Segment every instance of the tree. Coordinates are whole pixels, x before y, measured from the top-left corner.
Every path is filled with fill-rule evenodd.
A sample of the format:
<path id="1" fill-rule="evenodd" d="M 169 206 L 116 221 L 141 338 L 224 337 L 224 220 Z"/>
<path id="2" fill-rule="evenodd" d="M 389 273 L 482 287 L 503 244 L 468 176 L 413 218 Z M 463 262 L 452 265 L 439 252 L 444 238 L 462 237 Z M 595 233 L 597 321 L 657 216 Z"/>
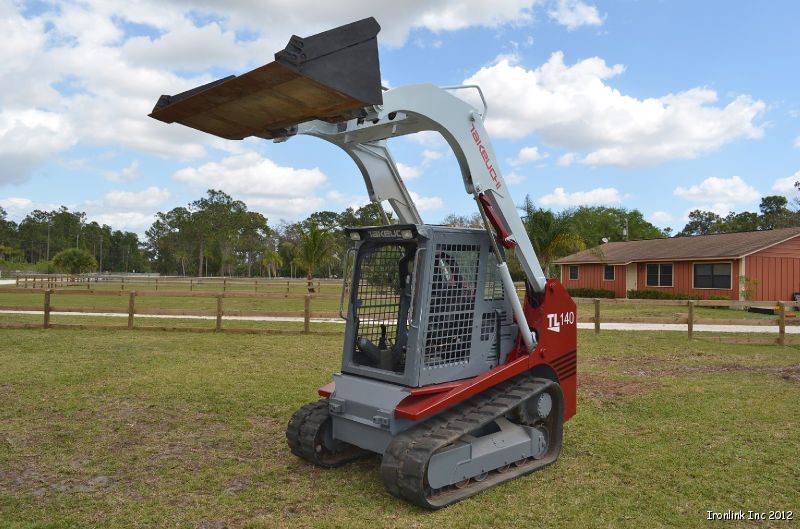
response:
<path id="1" fill-rule="evenodd" d="M 303 226 L 298 227 L 298 240 L 291 244 L 294 254 L 294 261 L 300 267 L 306 270 L 308 283 L 308 292 L 314 293 L 313 282 L 313 273 L 329 261 L 333 256 L 336 248 L 335 239 L 331 233 L 323 230 L 314 222 L 310 222 Z"/>
<path id="2" fill-rule="evenodd" d="M 483 228 L 483 222 L 479 213 L 475 213 L 471 215 L 459 215 L 451 213 L 442 220 L 441 224 L 448 226 L 471 228 Z"/>
<path id="3" fill-rule="evenodd" d="M 536 207 L 527 194 L 521 209 L 523 213 L 523 221 L 526 231 L 546 275 L 550 277 L 550 264 L 556 259 L 586 248 L 586 244 L 582 237 L 577 232 L 574 221 L 574 213 L 568 210 L 558 213 Z"/>
<path id="4" fill-rule="evenodd" d="M 798 225 L 798 213 L 791 211 L 788 207 L 788 199 L 780 195 L 763 196 L 759 207 L 761 214 L 760 229 L 774 229 L 794 226 Z"/>
<path id="5" fill-rule="evenodd" d="M 277 250 L 267 250 L 262 261 L 262 265 L 266 268 L 269 277 L 277 277 L 278 273 L 278 269 L 283 266 L 283 260 L 280 254 Z"/>
<path id="6" fill-rule="evenodd" d="M 605 239 L 612 241 L 652 239 L 666 236 L 664 232 L 646 220 L 641 212 L 637 210 L 600 206 L 581 206 L 573 211 L 571 217 L 577 234 L 590 246 L 599 245 Z M 628 231 L 627 237 L 624 232 L 626 226 Z"/>
<path id="7" fill-rule="evenodd" d="M 693 210 L 688 214 L 689 221 L 677 236 L 703 235 L 716 233 L 720 233 L 722 218 L 717 214 L 711 211 Z"/>
<path id="8" fill-rule="evenodd" d="M 68 248 L 57 253 L 53 258 L 53 263 L 55 267 L 63 271 L 73 274 L 83 273 L 95 271 L 98 265 L 94 257 L 88 252 L 82 249 L 76 248 Z"/>

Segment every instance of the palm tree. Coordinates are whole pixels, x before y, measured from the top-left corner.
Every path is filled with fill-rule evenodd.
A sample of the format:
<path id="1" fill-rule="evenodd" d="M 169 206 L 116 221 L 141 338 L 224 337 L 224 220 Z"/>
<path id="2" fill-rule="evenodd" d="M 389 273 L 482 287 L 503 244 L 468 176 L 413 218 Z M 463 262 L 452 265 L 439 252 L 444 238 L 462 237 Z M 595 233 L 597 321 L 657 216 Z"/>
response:
<path id="1" fill-rule="evenodd" d="M 277 272 L 279 267 L 283 266 L 283 260 L 280 254 L 277 250 L 267 250 L 264 255 L 262 262 L 263 266 L 267 269 L 268 276 L 277 277 Z"/>
<path id="2" fill-rule="evenodd" d="M 308 292 L 313 294 L 313 272 L 330 260 L 336 249 L 336 239 L 331 233 L 322 229 L 314 222 L 310 222 L 304 225 L 298 226 L 297 232 L 298 238 L 291 243 L 294 255 L 294 262 L 300 267 L 307 270 Z"/>
<path id="3" fill-rule="evenodd" d="M 529 196 L 526 195 L 524 203 L 520 209 L 523 211 L 523 223 L 546 276 L 550 277 L 550 266 L 553 261 L 564 256 L 586 248 L 586 243 L 575 230 L 571 211 L 567 210 L 562 212 L 556 213 L 535 206 Z"/>

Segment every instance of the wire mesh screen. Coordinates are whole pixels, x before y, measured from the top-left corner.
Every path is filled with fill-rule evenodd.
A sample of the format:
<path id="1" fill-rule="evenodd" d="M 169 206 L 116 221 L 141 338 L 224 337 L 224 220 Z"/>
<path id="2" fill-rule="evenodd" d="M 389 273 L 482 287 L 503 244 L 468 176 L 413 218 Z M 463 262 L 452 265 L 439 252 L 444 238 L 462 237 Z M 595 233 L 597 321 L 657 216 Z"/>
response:
<path id="1" fill-rule="evenodd" d="M 497 315 L 493 310 L 492 312 L 483 313 L 481 321 L 481 332 L 480 337 L 481 341 L 489 341 L 494 335 L 496 331 L 497 325 Z"/>
<path id="2" fill-rule="evenodd" d="M 469 362 L 471 345 L 480 252 L 479 245 L 451 244 L 437 244 L 431 286 L 430 310 L 426 329 L 424 359 L 423 364 L 425 368 L 442 367 Z"/>
<path id="3" fill-rule="evenodd" d="M 504 298 L 504 292 L 503 285 L 497 270 L 497 258 L 490 254 L 489 259 L 489 263 L 486 270 L 484 292 L 484 300 L 488 301 L 503 300 Z"/>
<path id="4" fill-rule="evenodd" d="M 360 262 L 356 287 L 355 311 L 357 322 L 356 340 L 364 338 L 381 350 L 392 349 L 398 336 L 398 319 L 403 291 L 401 285 L 401 262 L 413 253 L 412 248 L 399 244 L 386 244 L 364 250 Z M 402 322 L 404 333 L 407 328 L 407 322 Z"/>

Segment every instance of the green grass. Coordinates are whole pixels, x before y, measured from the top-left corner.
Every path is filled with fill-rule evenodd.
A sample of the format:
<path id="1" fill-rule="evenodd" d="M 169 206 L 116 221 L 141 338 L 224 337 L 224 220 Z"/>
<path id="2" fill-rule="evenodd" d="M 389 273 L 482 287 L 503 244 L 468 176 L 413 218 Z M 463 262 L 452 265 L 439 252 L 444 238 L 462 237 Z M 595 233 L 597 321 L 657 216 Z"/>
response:
<path id="1" fill-rule="evenodd" d="M 327 472 L 302 462 L 290 455 L 284 440 L 284 427 L 294 409 L 316 398 L 316 388 L 328 382 L 340 363 L 340 337 L 223 335 L 144 332 L 0 330 L 0 528 L 158 527 L 201 528 L 344 527 L 463 528 L 474 527 L 706 527 L 705 510 L 800 510 L 798 450 L 800 443 L 800 350 L 796 347 L 720 345 L 698 339 L 689 343 L 682 333 L 580 333 L 579 414 L 566 425 L 564 450 L 556 466 L 514 481 L 441 511 L 429 514 L 386 495 L 380 482 L 377 457 Z M 773 527 L 790 527 L 793 523 L 771 522 Z"/>

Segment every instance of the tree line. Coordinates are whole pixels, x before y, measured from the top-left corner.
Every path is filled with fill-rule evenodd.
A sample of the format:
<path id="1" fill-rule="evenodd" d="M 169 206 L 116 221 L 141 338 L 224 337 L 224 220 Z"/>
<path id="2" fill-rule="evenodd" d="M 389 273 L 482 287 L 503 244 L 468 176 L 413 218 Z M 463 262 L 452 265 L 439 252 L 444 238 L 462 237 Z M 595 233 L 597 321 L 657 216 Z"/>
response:
<path id="1" fill-rule="evenodd" d="M 141 240 L 136 233 L 112 229 L 109 225 L 87 222 L 86 214 L 63 207 L 53 211 L 33 210 L 18 224 L 8 219 L 5 211 L 0 207 L 0 266 L 7 269 L 31 269 L 42 272 L 55 271 L 156 272 L 164 275 L 294 277 L 340 275 L 344 256 L 351 243 L 342 230 L 347 226 L 381 225 L 392 218 L 377 203 L 341 211 L 317 211 L 300 222 L 270 224 L 262 214 L 248 210 L 246 204 L 219 190 L 209 190 L 206 195 L 186 205 L 159 213 Z M 600 206 L 584 206 L 557 212 L 537 207 L 527 195 L 518 207 L 526 229 L 544 269 L 548 272 L 553 261 L 570 253 L 611 241 L 646 239 L 673 236 L 671 228 L 661 229 L 646 220 L 640 210 Z M 731 213 L 723 217 L 710 211 L 694 210 L 678 236 L 769 229 L 800 225 L 797 199 L 791 206 L 784 196 L 767 196 L 762 199 L 758 212 Z M 442 222 L 445 226 L 482 227 L 480 216 L 450 214 Z M 509 263 L 515 276 L 520 277 L 522 271 L 511 255 Z"/>

